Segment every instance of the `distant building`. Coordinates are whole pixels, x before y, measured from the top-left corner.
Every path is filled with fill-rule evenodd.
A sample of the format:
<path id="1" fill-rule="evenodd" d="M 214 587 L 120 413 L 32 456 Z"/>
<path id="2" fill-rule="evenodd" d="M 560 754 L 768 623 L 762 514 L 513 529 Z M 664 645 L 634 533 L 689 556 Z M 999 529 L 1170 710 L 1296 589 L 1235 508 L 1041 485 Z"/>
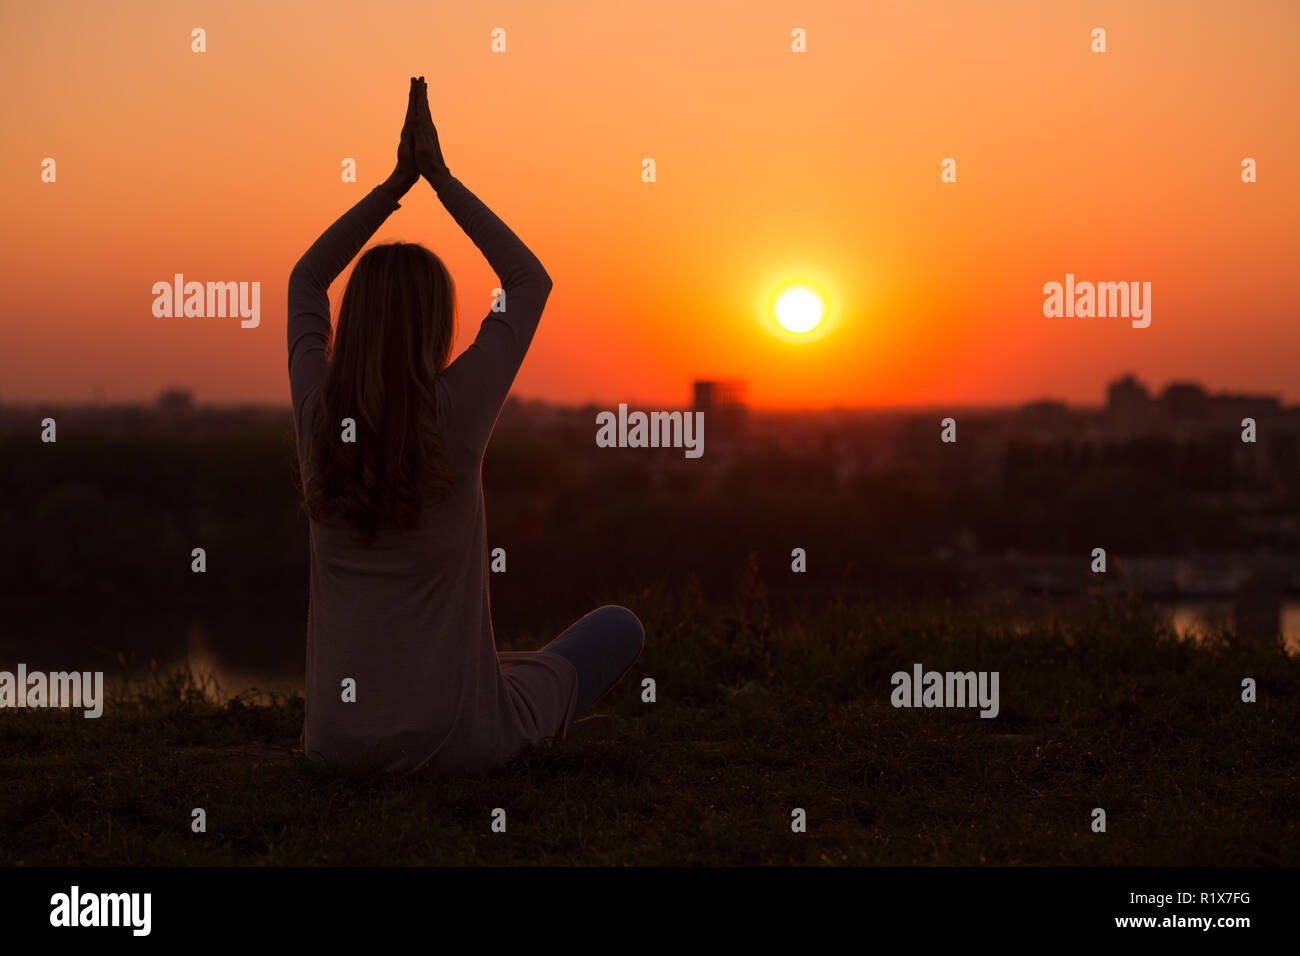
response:
<path id="1" fill-rule="evenodd" d="M 1209 397 L 1200 385 L 1192 382 L 1172 382 L 1164 389 L 1159 399 L 1162 411 L 1165 415 L 1175 418 L 1203 418 L 1209 410 Z"/>
<path id="2" fill-rule="evenodd" d="M 693 384 L 693 410 L 705 413 L 706 434 L 724 439 L 739 437 L 745 430 L 748 416 L 745 399 L 746 387 L 744 382 L 717 380 L 696 380 Z"/>
<path id="3" fill-rule="evenodd" d="M 156 400 L 157 409 L 163 414 L 172 415 L 186 414 L 192 411 L 194 407 L 193 394 L 191 390 L 180 388 L 171 388 L 162 392 Z"/>
<path id="4" fill-rule="evenodd" d="M 1118 415 L 1125 416 L 1145 414 L 1150 408 L 1152 399 L 1146 387 L 1133 375 L 1129 374 L 1111 383 L 1108 387 L 1107 411 Z"/>
<path id="5" fill-rule="evenodd" d="M 1068 405 L 1060 401 L 1046 399 L 1024 404 L 1020 409 L 1020 417 L 1026 421 L 1039 426 L 1064 426 L 1071 420 L 1072 414 Z"/>
<path id="6" fill-rule="evenodd" d="M 1215 410 L 1230 418 L 1253 417 L 1257 419 L 1279 415 L 1282 410 L 1279 400 L 1276 396 L 1225 393 L 1213 397 Z"/>

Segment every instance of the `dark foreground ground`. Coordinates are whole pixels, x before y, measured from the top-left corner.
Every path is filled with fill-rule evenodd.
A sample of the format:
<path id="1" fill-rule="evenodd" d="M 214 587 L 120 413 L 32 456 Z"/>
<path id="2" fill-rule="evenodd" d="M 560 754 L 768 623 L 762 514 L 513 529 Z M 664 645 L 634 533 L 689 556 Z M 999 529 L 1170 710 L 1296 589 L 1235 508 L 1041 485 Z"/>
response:
<path id="1" fill-rule="evenodd" d="M 101 720 L 51 711 L 0 711 L 0 860 L 8 864 L 789 864 L 829 865 L 992 864 L 1246 865 L 1300 861 L 1300 788 L 1297 784 L 1300 659 L 1226 634 L 1197 646 L 1177 639 L 1136 605 L 1098 603 L 1068 624 L 1045 621 L 1017 631 L 1007 608 L 891 610 L 835 602 L 809 615 L 772 615 L 760 594 L 720 608 L 684 594 L 670 600 L 630 597 L 649 634 L 641 666 L 599 709 L 617 716 L 614 738 L 535 749 L 495 776 L 466 780 L 384 779 L 331 771 L 292 754 L 302 720 L 303 700 L 246 696 L 221 703 L 190 675 L 154 681 L 129 700 L 111 701 Z M 1000 670 L 1001 714 L 989 721 L 972 710 L 895 709 L 889 705 L 890 675 L 919 661 L 929 670 Z M 640 702 L 640 677 L 657 681 L 657 703 Z M 1240 701 L 1245 676 L 1258 681 L 1258 703 Z M 489 819 L 495 807 L 507 811 L 507 831 L 494 834 Z M 191 810 L 207 812 L 207 833 L 191 833 Z M 807 833 L 791 832 L 792 809 L 807 811 Z M 1106 833 L 1090 829 L 1095 807 L 1107 811 Z M 521 638 L 520 647 L 540 646 L 547 634 Z"/>

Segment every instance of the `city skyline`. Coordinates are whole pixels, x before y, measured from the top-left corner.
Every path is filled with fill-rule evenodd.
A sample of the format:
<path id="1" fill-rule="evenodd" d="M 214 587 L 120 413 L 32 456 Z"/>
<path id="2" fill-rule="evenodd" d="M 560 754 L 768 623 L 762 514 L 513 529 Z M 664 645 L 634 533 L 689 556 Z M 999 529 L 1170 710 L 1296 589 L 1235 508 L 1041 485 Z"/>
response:
<path id="1" fill-rule="evenodd" d="M 701 386 L 721 386 L 739 389 L 739 394 L 728 399 L 751 411 L 776 413 L 846 411 L 885 412 L 940 409 L 945 407 L 990 410 L 1010 410 L 1057 404 L 1073 409 L 1095 409 L 1115 406 L 1117 392 L 1144 396 L 1138 400 L 1159 403 L 1181 395 L 1194 401 L 1197 392 L 1208 398 L 1273 403 L 1277 414 L 1300 410 L 1300 401 L 1287 402 L 1281 394 L 1260 389 L 1212 388 L 1206 383 L 1187 377 L 1174 377 L 1157 386 L 1131 370 L 1111 375 L 1090 401 L 1071 401 L 1060 395 L 1042 394 L 1002 403 L 919 403 L 896 405 L 860 405 L 788 406 L 759 404 L 749 401 L 749 383 L 742 378 L 714 379 L 694 378 L 678 399 L 659 403 L 662 408 L 700 407 Z M 134 407 L 165 406 L 171 401 L 178 409 L 187 406 L 207 408 L 288 407 L 287 395 L 283 402 L 274 401 L 208 400 L 193 388 L 183 385 L 168 385 L 145 397 L 117 400 L 105 394 L 88 399 L 26 399 L 9 397 L 0 389 L 0 408 L 54 407 Z M 537 404 L 566 409 L 604 408 L 647 403 L 636 396 L 579 401 L 554 401 L 531 394 L 512 392 L 510 401 L 524 404 Z"/>

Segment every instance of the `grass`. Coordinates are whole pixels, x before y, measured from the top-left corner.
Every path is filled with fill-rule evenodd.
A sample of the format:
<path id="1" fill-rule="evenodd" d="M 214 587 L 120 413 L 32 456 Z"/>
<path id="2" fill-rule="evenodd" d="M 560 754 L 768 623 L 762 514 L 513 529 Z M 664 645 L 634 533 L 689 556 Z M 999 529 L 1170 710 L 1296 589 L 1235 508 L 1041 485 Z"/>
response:
<path id="1" fill-rule="evenodd" d="M 599 708 L 618 717 L 614 739 L 536 747 L 496 774 L 474 779 L 385 778 L 336 771 L 291 755 L 304 714 L 302 698 L 247 695 L 225 700 L 192 674 L 172 674 L 111 702 L 99 721 L 66 711 L 0 711 L 0 831 L 8 864 L 334 864 L 1253 865 L 1300 860 L 1300 786 L 1296 786 L 1300 661 L 1276 647 L 1245 643 L 1225 631 L 1197 645 L 1180 639 L 1134 602 L 1099 601 L 1067 623 L 1045 619 L 1017 627 L 1007 607 L 876 607 L 860 602 L 831 602 L 813 612 L 773 611 L 760 592 L 719 607 L 687 592 L 651 604 L 648 593 L 627 600 L 647 625 L 647 647 L 640 666 Z M 934 670 L 1000 670 L 1001 713 L 981 720 L 976 710 L 896 709 L 889 705 L 890 675 L 916 662 Z M 641 672 L 657 681 L 657 703 L 640 701 Z M 507 810 L 507 832 L 492 833 L 489 816 L 497 806 Z M 1257 679 L 1259 702 L 1241 702 L 1241 679 Z M 1106 809 L 1107 833 L 1090 831 L 1092 808 Z M 191 810 L 206 809 L 207 833 L 191 833 Z M 791 832 L 791 809 L 807 811 L 807 833 Z"/>

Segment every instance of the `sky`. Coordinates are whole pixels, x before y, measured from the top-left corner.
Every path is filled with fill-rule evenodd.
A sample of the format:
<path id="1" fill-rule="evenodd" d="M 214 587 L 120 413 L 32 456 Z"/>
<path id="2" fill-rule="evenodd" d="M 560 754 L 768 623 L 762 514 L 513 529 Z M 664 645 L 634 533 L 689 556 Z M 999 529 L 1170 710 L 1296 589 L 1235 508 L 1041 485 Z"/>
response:
<path id="1" fill-rule="evenodd" d="M 564 403 L 681 407 L 697 377 L 743 380 L 752 405 L 777 408 L 1011 403 L 1047 397 L 1097 403 L 1108 380 L 1131 371 L 1154 386 L 1191 378 L 1215 390 L 1271 392 L 1300 403 L 1297 241 L 1300 235 L 1298 2 L 961 2 L 957 0 L 427 3 L 131 1 L 4 3 L 0 11 L 0 119 L 7 134 L 0 156 L 0 401 L 149 401 L 168 386 L 192 388 L 198 402 L 286 402 L 285 293 L 290 268 L 320 232 L 392 171 L 411 75 L 423 75 L 449 169 L 517 232 L 543 262 L 555 285 L 514 393 Z M 443 257 L 458 284 L 461 349 L 490 306 L 496 277 L 423 182 L 371 241 L 420 241 Z M 188 280 L 261 282 L 260 325 L 249 330 L 236 318 L 156 318 L 152 285 L 178 273 Z M 1045 317 L 1043 285 L 1075 280 L 1151 282 L 1151 325 L 1139 329 L 1123 318 Z M 772 296 L 795 281 L 813 284 L 827 301 L 823 325 L 803 337 L 782 332 L 772 319 Z M 1242 183 L 1242 158 L 1256 160 L 1258 182 Z M 344 157 L 357 160 L 357 183 L 340 179 Z M 191 52 L 193 28 L 206 30 L 206 53 Z M 44 158 L 56 160 L 57 182 L 41 182 Z M 506 52 L 492 53 L 492 29 L 505 29 Z M 943 159 L 956 160 L 956 182 L 941 182 Z M 805 30 L 807 53 L 791 52 L 794 29 Z M 1091 52 L 1096 27 L 1106 29 L 1106 53 Z M 644 158 L 656 160 L 656 182 L 642 181 Z M 347 271 L 330 290 L 335 317 Z"/>

